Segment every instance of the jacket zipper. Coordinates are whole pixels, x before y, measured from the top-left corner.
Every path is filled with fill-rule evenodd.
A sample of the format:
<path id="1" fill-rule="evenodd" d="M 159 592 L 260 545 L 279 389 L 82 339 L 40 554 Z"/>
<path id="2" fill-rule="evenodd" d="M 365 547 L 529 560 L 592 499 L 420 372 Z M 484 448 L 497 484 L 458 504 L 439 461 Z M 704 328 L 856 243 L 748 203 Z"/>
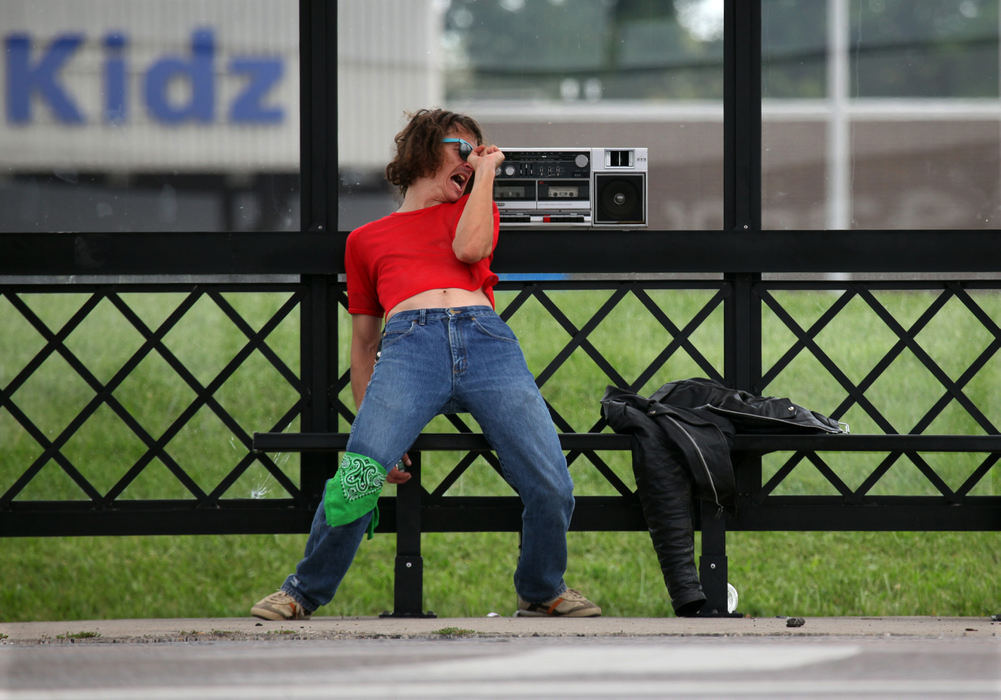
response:
<path id="1" fill-rule="evenodd" d="M 782 423 L 799 427 L 806 427 L 801 422 L 774 417 L 722 408 L 711 404 L 706 404 L 704 407 L 715 411 L 764 420 Z M 839 432 L 821 424 L 819 429 L 835 434 Z"/>
<path id="2" fill-rule="evenodd" d="M 712 475 L 702 451 L 697 442 L 685 429 L 677 420 L 663 413 L 661 417 L 666 418 L 674 424 L 688 439 L 698 454 L 699 458 L 707 477 L 713 493 L 713 500 L 718 509 L 722 510 L 722 505 L 719 501 L 718 495 Z"/>

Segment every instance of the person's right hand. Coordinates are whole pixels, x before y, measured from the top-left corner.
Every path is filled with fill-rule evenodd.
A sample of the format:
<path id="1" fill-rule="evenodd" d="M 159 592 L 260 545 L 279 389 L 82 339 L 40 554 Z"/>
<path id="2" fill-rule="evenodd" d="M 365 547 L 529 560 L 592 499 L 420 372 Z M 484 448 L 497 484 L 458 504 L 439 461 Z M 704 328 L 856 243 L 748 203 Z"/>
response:
<path id="1" fill-rule="evenodd" d="M 478 169 L 482 165 L 489 166 L 491 170 L 496 170 L 504 160 L 505 156 L 502 150 L 495 145 L 478 145 L 466 160 L 474 169 Z"/>
<path id="2" fill-rule="evenodd" d="M 393 484 L 400 484 L 405 483 L 411 479 L 412 474 L 400 469 L 398 465 L 394 465 L 387 473 L 387 482 Z M 405 454 L 401 461 L 406 467 L 412 466 L 412 462 L 408 454 Z"/>

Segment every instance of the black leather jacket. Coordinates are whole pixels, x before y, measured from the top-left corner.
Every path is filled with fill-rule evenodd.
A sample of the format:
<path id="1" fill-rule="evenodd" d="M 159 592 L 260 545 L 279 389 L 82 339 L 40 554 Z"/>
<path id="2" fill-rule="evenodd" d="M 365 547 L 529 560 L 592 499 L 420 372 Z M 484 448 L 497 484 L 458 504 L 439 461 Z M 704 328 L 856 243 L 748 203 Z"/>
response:
<path id="1" fill-rule="evenodd" d="M 735 433 L 843 432 L 837 421 L 799 406 L 784 398 L 762 397 L 729 388 L 712 380 L 696 378 L 666 384 L 648 398 L 610 386 L 601 401 L 603 417 L 615 432 L 633 435 L 633 468 L 641 505 L 676 613 L 680 615 L 697 614 L 705 599 L 694 563 L 694 542 L 691 510 L 693 492 L 700 499 L 713 503 L 720 511 L 734 509 L 735 481 L 730 453 Z"/>

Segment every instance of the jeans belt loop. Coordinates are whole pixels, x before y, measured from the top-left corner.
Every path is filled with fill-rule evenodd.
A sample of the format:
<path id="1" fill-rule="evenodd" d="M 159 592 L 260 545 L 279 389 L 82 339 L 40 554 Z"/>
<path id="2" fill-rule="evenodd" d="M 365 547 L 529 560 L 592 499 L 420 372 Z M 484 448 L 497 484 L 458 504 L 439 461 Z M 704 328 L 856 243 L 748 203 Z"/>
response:
<path id="1" fill-rule="evenodd" d="M 426 325 L 427 313 L 426 309 L 423 308 L 419 310 L 419 316 L 418 323 L 422 326 Z"/>

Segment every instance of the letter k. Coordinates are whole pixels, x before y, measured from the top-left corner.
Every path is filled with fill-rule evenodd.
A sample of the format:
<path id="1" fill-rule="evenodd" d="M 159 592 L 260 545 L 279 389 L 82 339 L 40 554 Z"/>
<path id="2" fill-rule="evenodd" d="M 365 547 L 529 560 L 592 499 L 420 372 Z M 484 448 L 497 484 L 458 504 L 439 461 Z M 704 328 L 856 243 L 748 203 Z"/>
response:
<path id="1" fill-rule="evenodd" d="M 64 34 L 56 37 L 46 51 L 34 66 L 30 65 L 31 38 L 24 34 L 12 34 L 5 39 L 7 59 L 7 120 L 16 124 L 28 123 L 31 118 L 31 96 L 36 91 L 48 103 L 57 119 L 65 123 L 78 124 L 84 122 L 84 118 L 74 102 L 57 80 L 57 75 L 65 63 L 85 40 L 81 34 Z"/>

